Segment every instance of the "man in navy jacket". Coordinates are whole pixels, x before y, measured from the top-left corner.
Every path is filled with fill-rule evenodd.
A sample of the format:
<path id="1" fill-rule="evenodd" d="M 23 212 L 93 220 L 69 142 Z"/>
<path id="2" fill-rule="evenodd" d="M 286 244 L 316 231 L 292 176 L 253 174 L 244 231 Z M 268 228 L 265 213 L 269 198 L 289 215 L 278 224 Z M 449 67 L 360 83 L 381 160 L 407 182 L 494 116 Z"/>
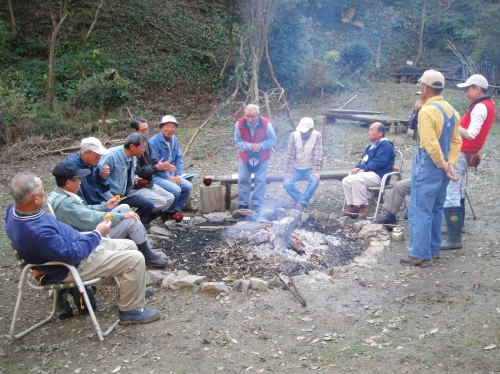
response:
<path id="1" fill-rule="evenodd" d="M 348 207 L 343 213 L 350 216 L 366 217 L 369 211 L 370 207 L 368 200 L 368 194 L 367 187 L 373 187 L 380 186 L 381 180 L 385 173 L 393 172 L 395 154 L 392 142 L 385 138 L 385 126 L 379 122 L 375 122 L 369 126 L 368 135 L 370 142 L 367 146 L 360 161 L 347 177 L 342 180 L 346 203 Z"/>

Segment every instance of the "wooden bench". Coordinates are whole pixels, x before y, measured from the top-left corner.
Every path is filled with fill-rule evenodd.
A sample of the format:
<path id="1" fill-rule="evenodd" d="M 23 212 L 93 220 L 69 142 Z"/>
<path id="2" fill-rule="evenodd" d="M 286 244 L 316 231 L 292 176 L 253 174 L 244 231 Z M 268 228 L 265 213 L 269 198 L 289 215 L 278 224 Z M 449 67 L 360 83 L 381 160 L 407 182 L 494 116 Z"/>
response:
<path id="1" fill-rule="evenodd" d="M 232 197 L 231 192 L 231 185 L 237 185 L 238 181 L 238 174 L 233 174 L 231 175 L 224 175 L 216 177 L 212 175 L 204 176 L 207 178 L 211 178 L 215 182 L 220 182 L 221 186 L 225 186 L 225 206 L 227 210 L 230 210 Z M 349 174 L 350 170 L 345 171 L 320 171 L 320 180 L 338 180 L 340 181 Z M 266 180 L 266 184 L 278 182 L 283 182 L 284 173 L 279 174 L 268 174 Z M 254 182 L 254 178 L 252 178 L 252 183 Z"/>

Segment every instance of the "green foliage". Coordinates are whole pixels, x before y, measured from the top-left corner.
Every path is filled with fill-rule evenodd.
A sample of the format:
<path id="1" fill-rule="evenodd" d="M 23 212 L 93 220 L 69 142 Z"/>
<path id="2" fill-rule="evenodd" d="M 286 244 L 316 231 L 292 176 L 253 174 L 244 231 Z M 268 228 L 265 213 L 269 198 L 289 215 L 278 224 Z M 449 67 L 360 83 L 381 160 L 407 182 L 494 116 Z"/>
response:
<path id="1" fill-rule="evenodd" d="M 29 116 L 31 100 L 28 97 L 22 90 L 15 86 L 8 87 L 5 85 L 0 84 L 0 123 L 10 124 Z"/>
<path id="2" fill-rule="evenodd" d="M 96 74 L 84 81 L 76 91 L 72 101 L 75 107 L 80 109 L 82 108 L 91 107 L 95 109 L 102 108 L 104 113 L 111 109 L 117 108 L 128 102 L 132 98 L 128 90 L 129 84 L 126 80 L 121 77 L 115 69 L 112 69 L 100 74 Z"/>
<path id="3" fill-rule="evenodd" d="M 353 42 L 347 43 L 342 46 L 340 64 L 347 68 L 351 72 L 356 72 L 357 70 L 365 68 L 367 64 L 373 59 L 373 54 L 367 42 L 357 42 Z"/>
<path id="4" fill-rule="evenodd" d="M 9 27 L 8 23 L 0 19 L 0 62 L 2 62 L 5 60 L 5 56 L 7 52 L 7 48 L 11 39 L 11 37 L 10 33 L 8 29 Z"/>

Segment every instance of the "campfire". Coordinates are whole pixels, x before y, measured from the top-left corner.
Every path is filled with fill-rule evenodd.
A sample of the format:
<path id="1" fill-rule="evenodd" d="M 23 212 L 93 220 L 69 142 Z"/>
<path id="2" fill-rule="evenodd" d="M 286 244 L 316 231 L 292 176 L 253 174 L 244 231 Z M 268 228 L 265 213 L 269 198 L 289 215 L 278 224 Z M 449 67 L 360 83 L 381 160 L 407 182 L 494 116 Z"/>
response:
<path id="1" fill-rule="evenodd" d="M 325 270 L 332 267 L 345 265 L 362 252 L 362 244 L 351 237 L 350 229 L 342 227 L 340 223 L 333 225 L 303 215 L 293 208 L 278 217 L 275 211 L 264 213 L 257 216 L 254 212 L 246 210 L 235 210 L 232 217 L 209 226 L 198 226 L 191 225 L 184 231 L 177 231 L 175 241 L 164 244 L 164 251 L 175 263 L 176 268 L 206 276 L 214 280 L 237 278 L 248 276 L 270 277 L 282 272 L 288 275 L 296 275 L 312 270 Z"/>

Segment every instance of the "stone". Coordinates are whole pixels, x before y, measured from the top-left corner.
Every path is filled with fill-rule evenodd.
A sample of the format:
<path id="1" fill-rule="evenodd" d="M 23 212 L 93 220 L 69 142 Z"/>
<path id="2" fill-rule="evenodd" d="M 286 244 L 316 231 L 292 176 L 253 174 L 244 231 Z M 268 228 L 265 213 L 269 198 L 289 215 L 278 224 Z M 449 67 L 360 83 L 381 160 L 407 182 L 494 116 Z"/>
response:
<path id="1" fill-rule="evenodd" d="M 215 223 L 220 222 L 224 222 L 224 220 L 232 218 L 232 216 L 230 213 L 226 212 L 217 212 L 213 213 L 209 213 L 202 216 L 207 219 L 210 222 Z"/>
<path id="2" fill-rule="evenodd" d="M 339 267 L 332 267 L 334 268 L 330 268 L 324 271 L 324 273 L 329 275 L 333 278 L 337 278 L 339 275 L 341 271 L 340 269 L 342 269 Z"/>
<path id="3" fill-rule="evenodd" d="M 149 286 L 159 286 L 161 285 L 164 278 L 163 274 L 157 271 L 146 270 L 146 285 Z"/>
<path id="4" fill-rule="evenodd" d="M 250 283 L 250 289 L 258 291 L 262 291 L 267 289 L 269 284 L 269 283 L 259 278 L 251 278 L 249 279 Z"/>
<path id="5" fill-rule="evenodd" d="M 381 253 L 386 249 L 384 245 L 379 243 L 373 242 L 372 243 L 364 252 L 363 255 L 368 257 L 377 255 L 377 254 Z"/>
<path id="6" fill-rule="evenodd" d="M 315 283 L 316 281 L 315 279 L 305 274 L 301 274 L 303 275 L 293 276 L 292 279 L 293 281 L 296 286 L 305 285 L 312 283 Z"/>
<path id="7" fill-rule="evenodd" d="M 206 276 L 190 275 L 185 276 L 185 277 L 175 280 L 171 283 L 172 285 L 181 289 L 186 289 L 194 287 L 196 284 L 200 284 L 206 280 L 207 278 Z"/>
<path id="8" fill-rule="evenodd" d="M 278 208 L 276 212 L 276 216 L 278 220 L 280 220 L 285 217 L 286 217 L 287 214 L 286 209 L 282 208 Z"/>
<path id="9" fill-rule="evenodd" d="M 191 222 L 193 225 L 197 225 L 196 226 L 205 224 L 207 221 L 207 219 L 202 217 L 196 216 L 194 217 L 192 217 Z"/>
<path id="10" fill-rule="evenodd" d="M 347 216 L 342 216 L 344 217 L 340 217 L 336 220 L 340 223 L 341 226 L 345 225 L 345 223 L 348 218 Z"/>
<path id="11" fill-rule="evenodd" d="M 330 219 L 328 220 L 332 220 L 340 218 L 339 217 L 339 215 L 335 213 L 331 213 L 328 218 Z"/>
<path id="12" fill-rule="evenodd" d="M 152 226 L 151 228 L 150 226 L 149 232 L 152 234 L 167 236 L 171 236 L 172 235 L 171 231 L 170 231 L 165 228 L 164 228 L 157 226 Z"/>
<path id="13" fill-rule="evenodd" d="M 389 237 L 386 231 L 383 226 L 384 225 L 378 224 L 365 224 L 360 230 L 358 236 L 360 239 L 365 240 L 370 237 L 386 236 L 388 239 Z"/>
<path id="14" fill-rule="evenodd" d="M 250 281 L 245 279 L 239 279 L 241 280 L 237 280 L 234 282 L 232 287 L 233 291 L 246 293 L 249 289 L 250 285 Z"/>
<path id="15" fill-rule="evenodd" d="M 276 219 L 276 212 L 274 209 L 266 208 L 268 209 L 264 209 L 260 212 L 260 216 L 265 220 L 267 220 L 272 221 Z"/>
<path id="16" fill-rule="evenodd" d="M 369 220 L 358 220 L 360 221 L 356 221 L 353 225 L 353 228 L 357 231 L 359 231 L 364 227 L 371 224 L 371 221 Z"/>
<path id="17" fill-rule="evenodd" d="M 300 217 L 302 213 L 302 212 L 298 211 L 300 210 L 294 209 L 289 209 L 287 213 L 287 216 L 294 218 Z"/>
<path id="18" fill-rule="evenodd" d="M 206 282 L 201 284 L 201 289 L 200 287 L 201 292 L 209 294 L 217 294 L 223 292 L 227 293 L 228 291 L 229 293 L 229 288 L 225 283 L 219 282 Z"/>
<path id="19" fill-rule="evenodd" d="M 311 270 L 308 275 L 314 279 L 318 281 L 329 281 L 331 278 L 331 276 L 320 271 L 316 270 Z"/>
<path id="20" fill-rule="evenodd" d="M 165 222 L 165 226 L 166 226 L 168 230 L 173 231 L 185 231 L 185 227 L 183 223 L 181 222 L 178 223 L 174 221 L 170 220 Z"/>
<path id="21" fill-rule="evenodd" d="M 356 256 L 353 260 L 353 262 L 360 265 L 369 266 L 376 265 L 377 263 L 377 259 L 373 257 L 369 256 Z"/>
<path id="22" fill-rule="evenodd" d="M 301 215 L 301 221 L 302 223 L 306 221 L 307 221 L 307 220 L 310 216 L 310 214 L 308 213 L 303 212 Z"/>
<path id="23" fill-rule="evenodd" d="M 329 215 L 323 212 L 318 212 L 314 215 L 314 219 L 320 223 L 320 224 L 325 225 L 328 223 Z"/>
<path id="24" fill-rule="evenodd" d="M 154 242 L 161 242 L 172 241 L 174 240 L 170 237 L 165 236 L 161 235 L 149 234 L 146 236 L 151 239 Z"/>
<path id="25" fill-rule="evenodd" d="M 278 276 L 274 276 L 269 282 L 269 287 L 280 288 L 282 287 L 282 284 Z"/>
<path id="26" fill-rule="evenodd" d="M 176 270 L 178 271 L 170 272 L 162 272 L 162 273 L 164 277 L 162 282 L 161 285 L 162 288 L 170 288 L 170 285 L 176 280 L 180 279 L 189 275 L 188 271 L 182 270 Z"/>

